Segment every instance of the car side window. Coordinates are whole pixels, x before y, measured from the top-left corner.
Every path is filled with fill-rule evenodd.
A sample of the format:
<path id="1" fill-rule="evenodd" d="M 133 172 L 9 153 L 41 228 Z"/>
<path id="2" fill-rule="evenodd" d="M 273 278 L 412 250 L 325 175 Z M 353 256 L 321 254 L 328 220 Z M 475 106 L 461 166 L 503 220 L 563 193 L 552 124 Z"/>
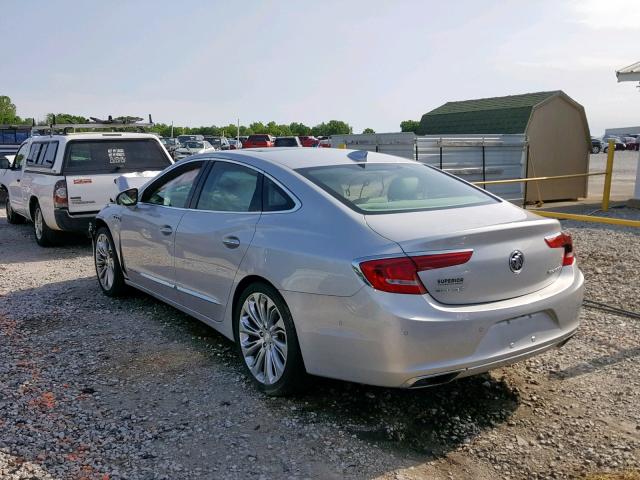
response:
<path id="1" fill-rule="evenodd" d="M 13 166 L 13 168 L 17 170 L 21 168 L 28 150 L 28 145 L 23 145 L 18 151 L 14 159 Z"/>
<path id="2" fill-rule="evenodd" d="M 261 174 L 254 170 L 237 164 L 217 161 L 213 165 L 203 186 L 196 207 L 199 210 L 234 212 L 252 212 L 261 210 Z"/>
<path id="3" fill-rule="evenodd" d="M 171 207 L 186 208 L 189 197 L 202 166 L 202 162 L 194 162 L 173 170 L 162 177 L 153 185 L 143 193 L 141 202 L 146 203 Z"/>
<path id="4" fill-rule="evenodd" d="M 34 165 L 36 164 L 42 148 L 45 146 L 42 142 L 36 142 L 31 145 L 31 147 L 29 153 L 27 157 L 27 164 L 30 165 Z"/>
<path id="5" fill-rule="evenodd" d="M 42 160 L 39 163 L 44 167 L 48 168 L 52 168 L 55 161 L 56 154 L 58 149 L 58 141 L 53 141 L 48 143 L 45 153 L 41 153 Z"/>
<path id="6" fill-rule="evenodd" d="M 280 187 L 277 184 L 266 177 L 264 177 L 263 184 L 263 211 L 267 212 L 291 210 L 295 207 L 295 203 L 287 193 Z"/>

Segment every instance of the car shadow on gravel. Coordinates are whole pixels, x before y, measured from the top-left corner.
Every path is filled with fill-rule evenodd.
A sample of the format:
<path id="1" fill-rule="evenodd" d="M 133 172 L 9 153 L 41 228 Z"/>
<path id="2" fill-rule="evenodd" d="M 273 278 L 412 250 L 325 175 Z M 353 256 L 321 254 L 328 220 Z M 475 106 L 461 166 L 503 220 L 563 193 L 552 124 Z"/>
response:
<path id="1" fill-rule="evenodd" d="M 307 388 L 302 393 L 290 398 L 267 398 L 254 391 L 266 410 L 276 408 L 289 415 L 293 407 L 303 423 L 311 424 L 320 423 L 334 425 L 347 434 L 354 436 L 367 443 L 424 461 L 442 456 L 464 444 L 468 444 L 482 432 L 507 422 L 520 405 L 519 391 L 498 374 L 484 374 L 454 381 L 448 384 L 423 389 L 407 390 L 375 387 L 313 376 L 309 376 Z M 176 336 L 201 352 L 214 370 L 218 370 L 217 364 L 221 363 L 244 377 L 243 368 L 232 342 L 211 328 L 187 315 L 177 312 L 177 318 L 173 325 Z M 157 301 L 141 292 L 131 292 L 130 298 L 144 303 Z M 251 382 L 246 378 L 246 388 L 254 390 Z M 208 353 L 213 345 L 215 353 Z"/>
<path id="2" fill-rule="evenodd" d="M 338 423 L 349 433 L 361 439 L 401 453 L 411 453 L 434 458 L 441 456 L 463 444 L 470 443 L 472 439 L 485 430 L 506 422 L 519 406 L 520 401 L 519 392 L 504 380 L 485 374 L 454 381 L 445 385 L 413 390 L 387 389 L 312 377 L 312 385 L 302 399 L 301 410 L 311 419 L 318 415 L 332 422 Z"/>

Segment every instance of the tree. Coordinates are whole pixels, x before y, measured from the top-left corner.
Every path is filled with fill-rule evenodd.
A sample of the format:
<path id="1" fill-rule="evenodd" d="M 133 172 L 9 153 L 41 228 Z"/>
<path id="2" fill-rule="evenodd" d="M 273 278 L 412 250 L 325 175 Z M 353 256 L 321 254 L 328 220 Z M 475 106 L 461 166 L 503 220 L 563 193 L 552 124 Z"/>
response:
<path id="1" fill-rule="evenodd" d="M 410 120 L 405 120 L 400 123 L 401 132 L 412 132 L 417 134 L 420 125 L 420 121 Z"/>
<path id="2" fill-rule="evenodd" d="M 331 120 L 325 124 L 324 122 L 313 127 L 312 130 L 312 134 L 315 136 L 328 136 L 336 134 L 348 134 L 352 132 L 352 128 L 345 122 L 337 120 Z"/>
<path id="3" fill-rule="evenodd" d="M 371 128 L 365 128 L 362 133 L 365 134 L 375 134 L 376 132 Z"/>
<path id="4" fill-rule="evenodd" d="M 11 101 L 10 97 L 6 96 L 0 96 L 0 124 L 12 124 L 21 123 L 21 119 L 16 115 L 16 106 Z"/>
<path id="5" fill-rule="evenodd" d="M 307 126 L 302 123 L 295 122 L 291 122 L 293 123 L 290 123 L 289 128 L 293 135 L 299 135 L 306 136 L 311 135 L 311 128 Z"/>

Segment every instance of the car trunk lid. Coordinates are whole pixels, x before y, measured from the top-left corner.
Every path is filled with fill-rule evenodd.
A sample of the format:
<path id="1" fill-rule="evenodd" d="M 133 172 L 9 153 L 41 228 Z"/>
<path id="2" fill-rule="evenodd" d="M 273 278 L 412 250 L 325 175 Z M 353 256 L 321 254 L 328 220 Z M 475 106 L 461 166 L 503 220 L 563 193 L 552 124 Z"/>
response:
<path id="1" fill-rule="evenodd" d="M 499 204 L 385 215 L 366 215 L 366 220 L 370 227 L 379 234 L 398 243 L 406 254 L 413 256 L 454 251 L 472 250 L 472 254 L 468 261 L 459 265 L 420 271 L 419 277 L 430 295 L 437 301 L 447 304 L 471 304 L 503 300 L 527 294 L 543 288 L 554 282 L 560 274 L 563 260 L 563 249 L 550 248 L 545 241 L 546 237 L 556 234 L 560 231 L 559 222 L 549 219 L 543 219 L 503 202 Z M 520 267 L 519 259 L 525 260 Z"/>

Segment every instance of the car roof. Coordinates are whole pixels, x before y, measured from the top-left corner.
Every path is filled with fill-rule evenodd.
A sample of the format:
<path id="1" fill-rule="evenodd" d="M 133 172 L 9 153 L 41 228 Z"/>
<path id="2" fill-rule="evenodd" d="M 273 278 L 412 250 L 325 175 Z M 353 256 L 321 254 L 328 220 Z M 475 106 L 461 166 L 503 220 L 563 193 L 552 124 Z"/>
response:
<path id="1" fill-rule="evenodd" d="M 329 148 L 307 148 L 274 147 L 270 148 L 259 148 L 236 151 L 216 152 L 216 157 L 239 161 L 252 158 L 280 165 L 293 170 L 306 167 L 329 166 L 360 163 L 360 159 L 353 159 L 348 156 L 354 152 L 358 152 L 355 157 L 363 156 L 363 151 Z M 375 152 L 367 152 L 366 163 L 415 163 L 414 160 L 399 157 Z"/>

